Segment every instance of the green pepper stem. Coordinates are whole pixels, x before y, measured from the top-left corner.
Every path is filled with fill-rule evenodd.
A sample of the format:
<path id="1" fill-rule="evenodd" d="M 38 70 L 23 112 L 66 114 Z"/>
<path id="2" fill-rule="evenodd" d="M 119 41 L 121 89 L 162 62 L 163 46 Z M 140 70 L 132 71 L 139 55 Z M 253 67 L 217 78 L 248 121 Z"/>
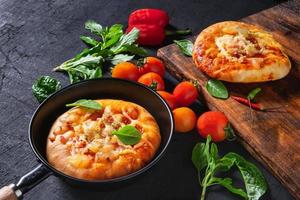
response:
<path id="1" fill-rule="evenodd" d="M 166 30 L 165 33 L 166 36 L 179 35 L 188 35 L 192 33 L 193 32 L 189 29 L 184 29 L 186 30 L 178 30 L 172 31 L 170 30 Z"/>

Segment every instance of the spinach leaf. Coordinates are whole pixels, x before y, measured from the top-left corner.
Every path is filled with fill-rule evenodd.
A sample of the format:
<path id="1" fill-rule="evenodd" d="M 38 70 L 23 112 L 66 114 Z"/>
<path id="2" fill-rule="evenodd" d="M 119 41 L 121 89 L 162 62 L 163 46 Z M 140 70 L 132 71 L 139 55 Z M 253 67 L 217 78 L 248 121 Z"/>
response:
<path id="1" fill-rule="evenodd" d="M 133 145 L 138 143 L 141 139 L 141 134 L 135 127 L 130 125 L 126 125 L 117 131 L 114 131 L 113 130 L 112 135 L 116 135 L 120 141 L 126 145 Z"/>
<path id="2" fill-rule="evenodd" d="M 101 37 L 102 37 L 102 35 L 103 29 L 101 25 L 96 22 L 92 20 L 88 20 L 85 24 L 85 28 L 88 30 L 89 30 L 93 33 Z"/>
<path id="3" fill-rule="evenodd" d="M 192 56 L 193 47 L 193 43 L 189 40 L 185 39 L 183 40 L 174 40 L 174 43 L 178 46 L 182 53 L 186 55 L 187 56 Z"/>
<path id="4" fill-rule="evenodd" d="M 200 171 L 207 166 L 207 162 L 205 152 L 204 154 L 205 148 L 205 144 L 203 143 L 197 143 L 194 147 L 192 153 L 192 161 L 197 170 Z"/>
<path id="5" fill-rule="evenodd" d="M 211 157 L 213 162 L 216 163 L 218 159 L 218 149 L 216 144 L 214 143 L 212 143 L 210 147 L 210 157 Z"/>
<path id="6" fill-rule="evenodd" d="M 208 134 L 205 145 L 204 153 L 206 157 L 207 162 L 209 163 L 210 159 L 210 150 L 211 136 L 209 135 Z"/>
<path id="7" fill-rule="evenodd" d="M 254 99 L 257 95 L 257 94 L 261 92 L 261 88 L 254 88 L 256 89 L 251 90 L 248 95 L 247 97 L 250 101 L 254 100 Z"/>
<path id="8" fill-rule="evenodd" d="M 117 65 L 118 63 L 132 60 L 134 57 L 134 55 L 131 56 L 126 54 L 119 54 L 115 55 L 111 60 L 111 62 L 113 65 Z"/>
<path id="9" fill-rule="evenodd" d="M 71 107 L 78 106 L 87 108 L 97 110 L 101 110 L 102 108 L 101 104 L 96 101 L 92 100 L 85 99 L 81 99 L 73 103 L 67 104 L 66 105 L 67 107 Z"/>
<path id="10" fill-rule="evenodd" d="M 227 99 L 229 96 L 229 94 L 227 89 L 224 84 L 220 81 L 215 79 L 211 79 L 207 82 L 206 87 L 207 91 L 214 97 L 222 99 Z"/>
<path id="11" fill-rule="evenodd" d="M 231 152 L 224 156 L 230 158 L 235 159 L 235 163 L 239 170 L 242 175 L 245 185 L 247 193 L 248 199 L 251 200 L 258 200 L 267 190 L 267 184 L 265 179 L 263 175 L 259 169 L 253 164 L 245 160 L 244 158 L 237 154 Z"/>
<path id="12" fill-rule="evenodd" d="M 96 46 L 99 42 L 96 40 L 90 37 L 86 36 L 80 36 L 80 38 L 88 47 L 92 47 Z"/>
<path id="13" fill-rule="evenodd" d="M 247 199 L 247 195 L 245 191 L 243 189 L 234 187 L 232 184 L 232 179 L 230 178 L 225 178 L 223 179 L 214 177 L 213 179 L 212 177 L 212 182 L 223 186 L 224 187 L 232 193 L 236 194 L 244 198 L 245 199 Z"/>
<path id="14" fill-rule="evenodd" d="M 223 157 L 222 158 L 218 160 L 216 169 L 223 172 L 225 172 L 231 169 L 232 165 L 233 167 L 235 163 L 235 159 L 229 158 L 225 156 Z"/>
<path id="15" fill-rule="evenodd" d="M 41 102 L 47 98 L 48 96 L 61 88 L 61 85 L 59 81 L 52 77 L 48 76 L 42 76 L 36 80 L 32 86 L 32 92 L 33 94 L 39 102 Z"/>

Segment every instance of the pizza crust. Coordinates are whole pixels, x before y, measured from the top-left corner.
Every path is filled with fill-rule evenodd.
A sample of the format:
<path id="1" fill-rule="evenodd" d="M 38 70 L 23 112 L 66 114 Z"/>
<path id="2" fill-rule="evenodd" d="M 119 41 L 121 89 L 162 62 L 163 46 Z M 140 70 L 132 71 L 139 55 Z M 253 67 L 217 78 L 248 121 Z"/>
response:
<path id="1" fill-rule="evenodd" d="M 253 82 L 260 82 L 276 80 L 284 77 L 289 73 L 291 66 L 288 56 L 284 52 L 282 46 L 275 40 L 271 34 L 256 26 L 241 22 L 229 21 L 228 21 L 215 24 L 203 30 L 198 36 L 195 42 L 193 52 L 193 59 L 197 67 L 208 75 L 213 78 L 230 82 L 242 82 L 246 83 Z"/>
<path id="2" fill-rule="evenodd" d="M 111 179 L 129 174 L 140 169 L 152 160 L 160 144 L 161 138 L 158 125 L 152 115 L 142 107 L 133 103 L 120 100 L 105 99 L 103 100 L 95 100 L 102 105 L 102 111 L 97 111 L 79 107 L 72 108 L 57 118 L 52 127 L 48 136 L 46 153 L 49 163 L 58 170 L 66 174 L 80 179 L 95 180 Z M 116 136 L 111 134 L 112 130 L 117 130 L 126 125 L 131 125 L 136 127 L 142 134 L 140 142 L 134 145 L 124 145 Z"/>

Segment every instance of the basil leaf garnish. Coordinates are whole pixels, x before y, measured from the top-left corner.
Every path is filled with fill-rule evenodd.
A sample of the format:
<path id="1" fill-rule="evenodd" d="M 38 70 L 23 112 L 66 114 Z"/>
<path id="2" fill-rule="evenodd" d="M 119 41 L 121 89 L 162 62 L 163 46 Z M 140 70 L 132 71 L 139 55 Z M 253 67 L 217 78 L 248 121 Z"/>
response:
<path id="1" fill-rule="evenodd" d="M 81 99 L 73 103 L 67 104 L 66 105 L 67 107 L 71 107 L 78 106 L 87 108 L 97 110 L 101 110 L 102 108 L 101 104 L 96 101 L 92 100 L 85 99 Z"/>
<path id="2" fill-rule="evenodd" d="M 127 125 L 121 128 L 117 131 L 113 131 L 112 134 L 112 135 L 116 135 L 121 142 L 126 145 L 133 145 L 138 143 L 141 139 L 141 134 L 135 127 L 130 125 Z"/>
<path id="3" fill-rule="evenodd" d="M 229 96 L 229 94 L 227 89 L 224 84 L 220 81 L 215 79 L 211 79 L 207 82 L 206 87 L 207 91 L 214 97 L 222 99 L 227 99 Z"/>
<path id="4" fill-rule="evenodd" d="M 174 43 L 178 46 L 182 53 L 186 55 L 187 56 L 192 56 L 193 47 L 193 43 L 189 40 L 185 39 L 183 40 L 174 40 Z"/>

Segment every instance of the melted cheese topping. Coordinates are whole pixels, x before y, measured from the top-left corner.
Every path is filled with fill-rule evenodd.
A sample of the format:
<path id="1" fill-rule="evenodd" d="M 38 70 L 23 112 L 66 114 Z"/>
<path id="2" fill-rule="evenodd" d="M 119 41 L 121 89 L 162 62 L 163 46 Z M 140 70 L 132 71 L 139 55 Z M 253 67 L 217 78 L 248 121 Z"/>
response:
<path id="1" fill-rule="evenodd" d="M 215 42 L 219 50 L 221 55 L 225 56 L 228 60 L 233 61 L 242 61 L 247 57 L 252 57 L 256 55 L 257 54 L 262 54 L 264 48 L 259 43 L 255 43 L 247 38 L 247 36 L 249 37 L 251 36 L 247 33 L 237 32 L 239 33 L 235 35 L 231 35 L 227 34 L 222 36 L 215 39 Z M 254 39 L 253 37 L 250 38 Z"/>
<path id="2" fill-rule="evenodd" d="M 112 159 L 122 151 L 127 149 L 128 150 L 133 148 L 132 146 L 123 144 L 115 135 L 112 135 L 112 132 L 126 125 L 122 120 L 124 116 L 123 114 L 116 114 L 111 111 L 111 107 L 107 106 L 104 110 L 102 117 L 95 120 L 88 119 L 81 124 L 77 125 L 74 129 L 75 135 L 78 137 L 74 137 L 73 140 L 69 140 L 67 143 L 71 148 L 71 157 L 77 154 L 81 154 L 90 152 L 91 154 L 95 154 L 95 160 L 100 161 L 107 158 Z M 129 125 L 135 126 L 137 120 L 127 119 L 130 121 Z M 69 159 L 71 164 L 73 159 Z"/>

